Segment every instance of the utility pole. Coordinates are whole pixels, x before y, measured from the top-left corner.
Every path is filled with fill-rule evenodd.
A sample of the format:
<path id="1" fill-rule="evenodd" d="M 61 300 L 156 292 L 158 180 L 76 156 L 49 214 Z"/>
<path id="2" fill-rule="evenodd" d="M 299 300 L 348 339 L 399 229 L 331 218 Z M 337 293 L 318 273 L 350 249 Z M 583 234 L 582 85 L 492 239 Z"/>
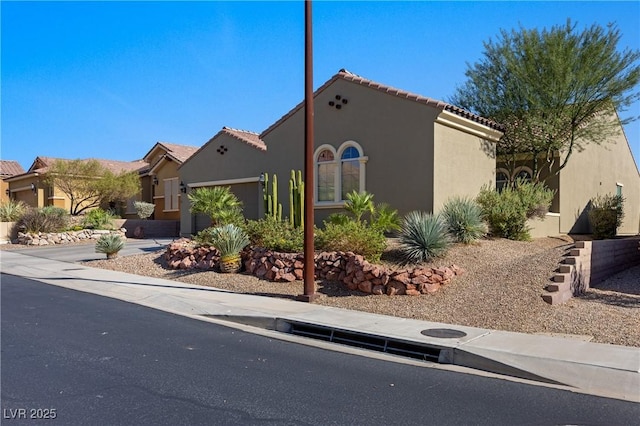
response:
<path id="1" fill-rule="evenodd" d="M 305 114 L 304 183 L 304 271 L 303 275 L 304 281 L 304 294 L 298 296 L 296 299 L 307 302 L 313 302 L 318 296 L 315 290 L 314 233 L 314 168 L 313 161 L 314 137 L 313 79 L 312 28 L 312 0 L 305 0 Z"/>

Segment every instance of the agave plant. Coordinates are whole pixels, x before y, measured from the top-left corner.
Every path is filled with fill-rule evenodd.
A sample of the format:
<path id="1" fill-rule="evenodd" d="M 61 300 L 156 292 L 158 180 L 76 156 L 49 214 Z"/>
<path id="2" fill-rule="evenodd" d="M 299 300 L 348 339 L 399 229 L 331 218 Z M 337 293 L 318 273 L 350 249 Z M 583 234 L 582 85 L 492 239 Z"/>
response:
<path id="1" fill-rule="evenodd" d="M 218 250 L 220 254 L 220 266 L 221 272 L 237 272 L 240 268 L 240 253 L 250 242 L 245 232 L 240 228 L 232 224 L 229 224 L 211 229 L 209 236 L 210 244 Z"/>
<path id="2" fill-rule="evenodd" d="M 406 215 L 400 232 L 401 252 L 407 262 L 423 262 L 442 255 L 447 251 L 450 241 L 446 226 L 438 215 L 434 215 L 419 211 L 413 211 Z"/>
<path id="3" fill-rule="evenodd" d="M 112 259 L 116 257 L 118 253 L 124 246 L 124 242 L 122 238 L 117 234 L 105 234 L 100 237 L 96 242 L 95 251 L 98 253 L 104 253 L 107 255 L 107 259 Z"/>

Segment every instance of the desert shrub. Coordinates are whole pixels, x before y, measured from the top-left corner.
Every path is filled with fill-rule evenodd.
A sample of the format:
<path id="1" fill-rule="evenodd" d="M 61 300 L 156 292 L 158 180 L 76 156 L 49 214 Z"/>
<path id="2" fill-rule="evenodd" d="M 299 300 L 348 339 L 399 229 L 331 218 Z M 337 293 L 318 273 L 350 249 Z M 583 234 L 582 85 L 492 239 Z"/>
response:
<path id="1" fill-rule="evenodd" d="M 105 253 L 109 257 L 111 257 L 119 252 L 124 246 L 124 240 L 117 234 L 104 234 L 96 241 L 95 250 L 98 253 Z"/>
<path id="2" fill-rule="evenodd" d="M 252 220 L 248 221 L 244 227 L 253 246 L 267 248 L 267 249 L 282 252 L 290 252 L 295 253 L 303 251 L 304 231 L 302 227 L 294 228 L 289 221 L 280 221 L 270 215 L 264 218 L 256 221 Z"/>
<path id="3" fill-rule="evenodd" d="M 597 196 L 591 200 L 591 207 L 588 213 L 588 217 L 592 230 L 593 237 L 597 239 L 613 238 L 615 236 L 624 216 L 623 206 L 624 202 L 624 198 L 620 195 L 612 195 L 608 194 L 603 196 Z"/>
<path id="4" fill-rule="evenodd" d="M 411 263 L 423 262 L 444 255 L 449 247 L 450 243 L 450 237 L 447 231 L 447 227 L 439 215 L 434 215 L 419 211 L 412 211 L 405 216 L 400 233 L 399 239 L 401 244 L 400 251 L 406 262 Z"/>
<path id="5" fill-rule="evenodd" d="M 515 240 L 530 240 L 529 228 L 525 225 L 527 220 L 534 217 L 543 218 L 547 212 L 553 198 L 554 191 L 545 188 L 542 183 L 530 183 L 519 180 L 514 187 L 506 187 L 500 192 L 486 186 L 481 191 L 476 200 L 482 211 L 482 215 L 489 225 L 489 229 L 492 235 Z"/>
<path id="6" fill-rule="evenodd" d="M 482 218 L 482 211 L 477 203 L 473 200 L 468 198 L 454 197 L 446 202 L 443 207 L 441 214 L 449 233 L 455 241 L 467 244 L 472 242 L 482 237 L 486 232 L 487 228 Z"/>
<path id="7" fill-rule="evenodd" d="M 315 240 L 316 248 L 328 251 L 350 251 L 363 256 L 368 260 L 372 262 L 378 261 L 386 246 L 386 239 L 382 231 L 368 226 L 364 223 L 353 221 L 338 224 L 325 221 L 325 228 L 321 230 L 316 231 Z"/>
<path id="8" fill-rule="evenodd" d="M 237 256 L 250 242 L 248 237 L 244 230 L 232 224 L 229 224 L 218 227 L 209 228 L 208 233 L 210 245 L 216 248 L 222 257 L 229 256 Z"/>
<path id="9" fill-rule="evenodd" d="M 104 210 L 100 208 L 97 208 L 92 210 L 85 214 L 81 223 L 84 228 L 93 229 L 103 229 L 108 230 L 113 229 L 114 224 L 113 221 L 115 217 L 113 213 L 108 210 Z"/>
<path id="10" fill-rule="evenodd" d="M 326 220 L 327 223 L 331 223 L 335 225 L 343 225 L 349 221 L 353 221 L 367 225 L 383 232 L 390 232 L 399 230 L 401 223 L 397 210 L 393 209 L 386 203 L 373 204 L 374 195 L 366 192 L 359 193 L 355 190 L 346 195 L 345 210 L 350 214 L 344 213 L 332 213 Z"/>
<path id="11" fill-rule="evenodd" d="M 13 222 L 18 221 L 23 214 L 27 211 L 27 206 L 21 201 L 10 200 L 0 204 L 0 221 L 5 222 Z"/>
<path id="12" fill-rule="evenodd" d="M 155 204 L 142 201 L 134 201 L 134 207 L 139 218 L 144 220 L 151 216 L 154 212 L 155 208 Z"/>
<path id="13" fill-rule="evenodd" d="M 66 229 L 69 221 L 69 216 L 66 210 L 62 208 L 51 206 L 40 208 L 32 208 L 27 210 L 20 218 L 17 223 L 18 228 L 29 233 L 35 233 L 42 232 L 49 233 L 60 232 Z"/>

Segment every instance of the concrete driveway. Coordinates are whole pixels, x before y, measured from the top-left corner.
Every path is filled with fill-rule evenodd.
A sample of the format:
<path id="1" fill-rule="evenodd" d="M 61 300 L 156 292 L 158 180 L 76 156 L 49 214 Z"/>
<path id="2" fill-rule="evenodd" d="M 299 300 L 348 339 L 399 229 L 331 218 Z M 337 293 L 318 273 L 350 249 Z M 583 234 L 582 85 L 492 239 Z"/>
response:
<path id="1" fill-rule="evenodd" d="M 105 254 L 95 252 L 94 244 L 88 243 L 84 244 L 61 245 L 38 247 L 33 247 L 22 249 L 13 249 L 12 252 L 19 253 L 31 256 L 72 263 L 93 260 L 106 259 Z M 170 243 L 175 240 L 171 238 L 150 238 L 148 239 L 127 239 L 124 247 L 119 253 L 120 256 L 134 255 L 152 252 L 164 249 Z"/>

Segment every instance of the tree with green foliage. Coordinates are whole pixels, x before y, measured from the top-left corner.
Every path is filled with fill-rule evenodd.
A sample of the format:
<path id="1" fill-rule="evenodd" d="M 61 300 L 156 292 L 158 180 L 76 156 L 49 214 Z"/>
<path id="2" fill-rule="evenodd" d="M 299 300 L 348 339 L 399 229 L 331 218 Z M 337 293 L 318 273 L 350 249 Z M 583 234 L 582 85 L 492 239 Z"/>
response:
<path id="1" fill-rule="evenodd" d="M 622 120 L 617 116 L 640 97 L 640 92 L 634 91 L 640 79 L 640 52 L 617 48 L 622 35 L 613 23 L 604 28 L 596 24 L 581 31 L 569 19 L 566 24 L 542 30 L 501 30 L 498 40 L 484 43 L 485 53 L 480 61 L 467 67 L 467 82 L 457 89 L 450 102 L 503 125 L 506 131 L 497 146 L 497 154 L 513 165 L 518 154 L 527 153 L 531 158 L 534 181 L 538 181 L 543 170 L 557 173 L 567 165 L 572 153 L 582 151 L 590 144 L 603 144 L 611 135 L 620 132 L 620 125 L 636 119 L 632 117 Z"/>
<path id="2" fill-rule="evenodd" d="M 199 213 L 207 215 L 211 218 L 211 226 L 214 227 L 229 224 L 234 224 L 238 225 L 243 222 L 242 211 L 242 203 L 231 191 L 229 187 L 224 187 L 218 186 L 216 187 L 200 187 L 188 194 L 188 198 L 191 203 L 190 209 L 191 213 Z"/>
<path id="3" fill-rule="evenodd" d="M 86 210 L 97 207 L 104 203 L 124 201 L 141 191 L 140 179 L 136 172 L 127 172 L 115 173 L 109 170 L 96 160 L 87 160 L 77 159 L 75 160 L 56 160 L 50 166 L 44 178 L 46 184 L 65 194 L 70 199 L 70 215 L 77 215 Z"/>

